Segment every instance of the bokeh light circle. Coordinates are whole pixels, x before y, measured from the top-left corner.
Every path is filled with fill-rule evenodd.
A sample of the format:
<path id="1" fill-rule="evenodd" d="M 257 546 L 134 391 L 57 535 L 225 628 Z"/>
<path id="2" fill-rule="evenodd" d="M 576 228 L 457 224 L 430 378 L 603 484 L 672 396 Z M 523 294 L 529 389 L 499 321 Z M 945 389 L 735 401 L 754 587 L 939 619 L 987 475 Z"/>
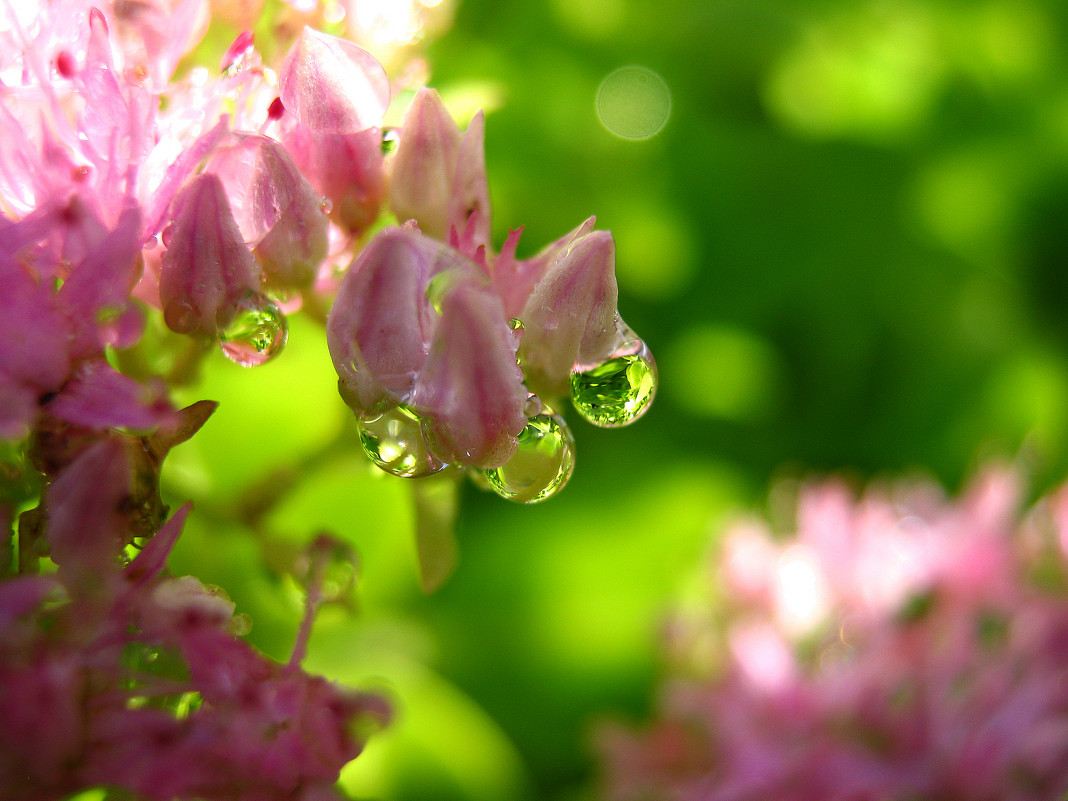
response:
<path id="1" fill-rule="evenodd" d="M 634 140 L 647 139 L 661 130 L 667 122 L 671 107 L 671 97 L 667 84 L 658 74 L 647 68 L 639 66 L 627 66 L 610 73 L 599 86 L 596 98 L 596 108 L 599 119 L 608 130 L 621 137 Z"/>

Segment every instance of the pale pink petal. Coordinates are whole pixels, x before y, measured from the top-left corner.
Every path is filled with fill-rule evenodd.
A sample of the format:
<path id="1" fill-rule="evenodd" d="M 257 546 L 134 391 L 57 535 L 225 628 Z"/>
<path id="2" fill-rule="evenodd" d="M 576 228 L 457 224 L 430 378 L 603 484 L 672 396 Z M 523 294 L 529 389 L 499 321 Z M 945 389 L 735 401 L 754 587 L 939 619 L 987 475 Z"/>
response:
<path id="1" fill-rule="evenodd" d="M 276 141 L 264 136 L 248 134 L 237 136 L 234 145 L 216 151 L 206 168 L 220 177 L 226 189 L 232 212 L 246 242 L 259 262 L 267 285 L 280 288 L 304 288 L 313 281 L 327 252 L 327 221 L 319 195 L 305 178 L 284 148 Z"/>
<path id="2" fill-rule="evenodd" d="M 59 292 L 58 300 L 67 316 L 73 334 L 71 342 L 72 358 L 82 358 L 102 353 L 104 342 L 102 328 L 113 316 L 125 310 L 129 301 L 129 296 L 140 275 L 140 214 L 137 208 L 128 208 L 120 217 L 117 225 L 86 257 L 73 271 Z"/>
<path id="3" fill-rule="evenodd" d="M 189 180 L 173 201 L 173 225 L 163 236 L 166 249 L 163 256 L 159 287 L 160 298 L 167 325 L 176 332 L 214 337 L 236 311 L 238 303 L 250 293 L 258 290 L 260 285 L 257 266 L 243 239 L 232 214 L 221 180 L 212 173 L 202 173 Z"/>
<path id="4" fill-rule="evenodd" d="M 456 186 L 458 158 L 461 147 L 461 134 L 435 90 L 425 88 L 418 91 L 404 117 L 402 132 L 393 160 L 390 188 L 390 204 L 399 220 L 415 219 L 423 233 L 444 242 L 453 221 L 450 217 Z M 477 170 L 469 166 L 468 175 Z"/>
<path id="5" fill-rule="evenodd" d="M 386 193 L 386 185 L 381 148 L 381 130 L 373 128 L 353 134 L 329 134 L 316 132 L 287 115 L 281 121 L 281 138 L 287 150 L 317 192 L 328 200 L 330 218 L 351 234 L 359 235 L 374 222 Z"/>
<path id="6" fill-rule="evenodd" d="M 280 96 L 287 113 L 293 114 L 304 125 L 318 132 L 333 134 L 349 134 L 379 126 L 389 102 L 390 91 L 388 78 L 380 63 L 369 53 L 351 42 L 305 27 L 301 35 L 288 53 L 279 73 Z"/>
<path id="7" fill-rule="evenodd" d="M 606 359 L 619 344 L 617 304 L 617 288 L 614 269 L 614 243 L 609 232 L 597 231 L 581 237 L 565 249 L 549 267 L 525 304 L 521 317 L 526 327 L 520 351 L 525 371 L 534 391 L 551 396 L 565 395 L 569 375 L 575 364 L 595 364 Z"/>
<path id="8" fill-rule="evenodd" d="M 426 293 L 432 277 L 448 256 L 445 247 L 413 231 L 393 228 L 385 230 L 374 238 L 355 260 L 343 280 L 327 322 L 327 343 L 346 399 L 358 411 L 370 411 L 383 403 L 396 404 L 410 392 L 415 376 L 426 358 L 434 322 Z"/>
<path id="9" fill-rule="evenodd" d="M 488 290 L 472 282 L 461 282 L 446 293 L 441 302 L 441 319 L 425 365 L 419 373 L 410 404 L 427 417 L 432 443 L 440 458 L 482 468 L 500 467 L 514 453 L 517 437 L 527 423 L 523 410 L 527 397 L 522 374 L 516 363 L 514 337 L 505 319 L 500 301 Z"/>

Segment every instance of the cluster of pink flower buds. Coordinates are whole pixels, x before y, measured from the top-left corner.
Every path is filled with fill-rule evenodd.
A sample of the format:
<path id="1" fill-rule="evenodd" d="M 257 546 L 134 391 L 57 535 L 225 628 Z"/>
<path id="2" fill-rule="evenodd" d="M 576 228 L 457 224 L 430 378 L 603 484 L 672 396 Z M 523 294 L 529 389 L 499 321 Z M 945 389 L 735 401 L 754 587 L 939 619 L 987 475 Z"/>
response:
<path id="1" fill-rule="evenodd" d="M 527 503 L 549 497 L 563 486 L 573 469 L 573 437 L 558 409 L 560 399 L 569 395 L 577 411 L 596 425 L 617 426 L 632 422 L 646 412 L 656 388 L 656 366 L 644 344 L 618 315 L 613 240 L 608 232 L 594 231 L 592 218 L 530 259 L 515 258 L 520 229 L 511 232 L 499 254 L 490 243 L 490 214 L 483 148 L 484 120 L 479 113 L 462 134 L 434 90 L 418 91 L 405 117 L 391 165 L 390 207 L 404 225 L 382 231 L 358 255 L 343 280 L 327 324 L 328 341 L 343 397 L 361 418 L 361 435 L 368 455 L 388 472 L 409 477 L 428 475 L 452 465 L 469 468 L 502 496 Z"/>

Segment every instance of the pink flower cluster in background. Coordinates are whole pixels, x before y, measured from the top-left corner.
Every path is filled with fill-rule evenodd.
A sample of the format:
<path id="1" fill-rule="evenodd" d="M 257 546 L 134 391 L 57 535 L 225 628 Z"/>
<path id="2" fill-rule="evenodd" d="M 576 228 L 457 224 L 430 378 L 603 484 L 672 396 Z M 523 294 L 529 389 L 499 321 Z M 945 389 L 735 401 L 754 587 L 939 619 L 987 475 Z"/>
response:
<path id="1" fill-rule="evenodd" d="M 763 523 L 742 524 L 726 534 L 715 577 L 720 609 L 700 607 L 678 615 L 667 639 L 673 662 L 662 685 L 654 721 L 642 731 L 613 726 L 600 731 L 606 798 L 684 801 L 946 801 L 1059 799 L 1068 787 L 1068 489 L 1052 493 L 1020 520 L 1018 483 L 1010 472 L 991 471 L 975 483 L 958 503 L 947 502 L 931 485 L 913 484 L 870 490 L 858 501 L 839 483 L 805 486 L 800 491 L 795 531 L 776 537 Z"/>

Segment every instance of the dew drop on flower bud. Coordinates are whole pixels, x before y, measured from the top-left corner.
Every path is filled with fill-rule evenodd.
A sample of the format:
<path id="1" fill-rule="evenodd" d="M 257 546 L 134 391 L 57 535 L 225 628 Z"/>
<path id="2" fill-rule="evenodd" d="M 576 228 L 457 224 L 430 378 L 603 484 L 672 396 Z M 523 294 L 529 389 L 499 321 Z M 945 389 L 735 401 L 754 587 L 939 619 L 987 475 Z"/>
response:
<path id="1" fill-rule="evenodd" d="M 593 425 L 608 428 L 626 426 L 639 418 L 649 409 L 655 394 L 658 380 L 656 364 L 649 349 L 642 340 L 634 338 L 604 362 L 591 366 L 576 366 L 570 377 L 570 394 L 573 406 L 580 415 Z"/>
<path id="2" fill-rule="evenodd" d="M 234 318 L 220 333 L 220 347 L 227 358 L 239 365 L 246 367 L 260 366 L 282 351 L 288 338 L 288 324 L 285 317 L 276 304 L 264 296 L 252 295 L 240 303 Z"/>
<path id="3" fill-rule="evenodd" d="M 406 406 L 399 405 L 379 415 L 362 418 L 358 424 L 359 435 L 365 453 L 377 466 L 386 472 L 399 477 L 416 478 L 436 473 L 446 467 L 446 463 L 438 459 L 430 452 L 423 434 L 423 423 L 419 416 Z"/>
<path id="4" fill-rule="evenodd" d="M 392 128 L 384 128 L 382 132 L 381 145 L 381 152 L 385 155 L 393 152 L 397 148 L 399 137 L 396 129 Z"/>
<path id="5" fill-rule="evenodd" d="M 559 415 L 543 412 L 531 418 L 519 436 L 517 450 L 510 460 L 497 469 L 481 471 L 492 490 L 502 497 L 520 503 L 533 503 L 552 497 L 564 487 L 572 474 L 574 466 L 574 438 L 565 421 Z"/>

